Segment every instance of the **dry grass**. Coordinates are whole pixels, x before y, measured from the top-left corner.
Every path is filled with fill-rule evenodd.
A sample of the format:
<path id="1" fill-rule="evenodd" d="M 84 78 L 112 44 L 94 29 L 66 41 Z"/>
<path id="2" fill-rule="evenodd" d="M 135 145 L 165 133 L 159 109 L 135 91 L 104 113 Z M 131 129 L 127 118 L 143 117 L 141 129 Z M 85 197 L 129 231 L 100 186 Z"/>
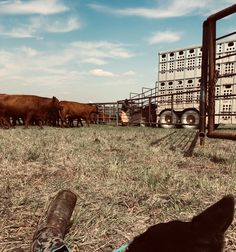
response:
<path id="1" fill-rule="evenodd" d="M 75 222 L 66 238 L 68 245 L 76 251 L 84 252 L 101 251 L 109 251 L 132 239 L 136 235 L 144 231 L 150 225 L 176 218 L 187 220 L 226 194 L 231 193 L 236 194 L 236 142 L 208 139 L 204 148 L 197 145 L 191 157 L 187 156 L 196 132 L 187 130 L 169 130 L 146 128 L 138 128 L 99 126 L 94 126 L 89 128 L 69 129 L 62 129 L 46 128 L 42 130 L 37 128 L 23 129 L 0 130 L 0 209 L 1 218 L 0 227 L 0 251 L 11 251 L 15 248 L 20 247 L 28 251 L 38 221 L 43 216 L 52 197 L 61 189 L 70 189 L 78 195 L 78 200 L 73 217 Z M 236 251 L 236 227 L 234 222 L 227 234 L 227 242 L 226 251 Z"/>

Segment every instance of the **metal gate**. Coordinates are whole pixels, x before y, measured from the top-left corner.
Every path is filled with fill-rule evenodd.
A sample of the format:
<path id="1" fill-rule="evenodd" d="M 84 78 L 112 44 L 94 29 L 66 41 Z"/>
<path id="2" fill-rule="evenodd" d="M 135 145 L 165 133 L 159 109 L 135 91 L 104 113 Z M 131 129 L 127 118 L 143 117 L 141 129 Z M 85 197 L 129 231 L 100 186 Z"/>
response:
<path id="1" fill-rule="evenodd" d="M 235 70 L 236 61 L 232 62 L 233 66 L 229 71 L 222 72 L 216 67 L 221 64 L 217 63 L 225 58 L 235 57 L 236 53 L 231 53 L 230 50 L 226 53 L 218 54 L 216 58 L 216 41 L 236 34 L 235 32 L 216 38 L 216 22 L 221 19 L 236 12 L 236 4 L 230 7 L 216 13 L 212 15 L 207 18 L 203 25 L 203 37 L 202 56 L 202 60 L 200 102 L 200 123 L 199 127 L 200 145 L 204 144 L 204 140 L 207 131 L 207 136 L 211 138 L 216 138 L 236 140 L 236 132 L 220 131 L 216 130 L 216 125 L 215 120 L 216 116 L 220 116 L 229 117 L 236 116 L 236 107 L 229 104 L 225 104 L 222 110 L 219 114 L 215 114 L 215 106 L 217 102 L 217 98 L 222 98 L 226 100 L 235 100 L 236 93 L 226 92 L 223 94 L 216 94 L 216 84 L 219 79 L 232 77 L 236 75 Z M 235 81 L 233 84 L 235 85 Z"/>

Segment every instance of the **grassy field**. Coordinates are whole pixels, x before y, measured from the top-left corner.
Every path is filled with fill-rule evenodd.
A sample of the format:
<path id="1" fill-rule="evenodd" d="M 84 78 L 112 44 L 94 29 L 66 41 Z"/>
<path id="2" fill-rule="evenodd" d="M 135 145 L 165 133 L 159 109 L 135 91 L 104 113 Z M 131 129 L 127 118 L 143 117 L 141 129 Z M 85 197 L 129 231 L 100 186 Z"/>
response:
<path id="1" fill-rule="evenodd" d="M 200 147 L 198 142 L 194 150 L 190 149 L 196 133 L 192 130 L 169 130 L 163 129 L 102 126 L 93 126 L 73 129 L 45 128 L 41 130 L 37 128 L 31 128 L 27 130 L 20 128 L 5 130 L 0 129 L 0 214 L 1 218 L 0 227 L 0 251 L 11 251 L 15 248 L 21 248 L 28 252 L 32 241 L 32 237 L 38 222 L 45 212 L 51 199 L 62 189 L 70 189 L 78 195 L 78 199 L 73 218 L 74 223 L 65 239 L 72 251 L 88 252 L 97 251 L 109 251 L 127 242 L 153 224 L 174 219 L 188 220 L 224 195 L 229 193 L 236 194 L 236 143 L 232 141 L 211 139 L 207 139 L 204 147 Z M 226 251 L 236 251 L 236 223 L 235 221 L 226 234 Z"/>

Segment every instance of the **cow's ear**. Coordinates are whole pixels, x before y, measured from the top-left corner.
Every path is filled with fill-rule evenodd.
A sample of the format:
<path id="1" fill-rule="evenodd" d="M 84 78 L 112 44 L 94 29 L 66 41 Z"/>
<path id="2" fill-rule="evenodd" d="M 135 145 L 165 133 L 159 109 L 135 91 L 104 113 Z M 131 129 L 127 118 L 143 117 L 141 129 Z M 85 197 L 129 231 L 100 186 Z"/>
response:
<path id="1" fill-rule="evenodd" d="M 192 223 L 203 230 L 215 232 L 219 232 L 224 233 L 230 225 L 232 223 L 234 216 L 234 211 L 235 201 L 233 195 L 229 195 L 224 197 L 219 201 L 214 204 L 197 216 L 193 218 Z"/>
<path id="2" fill-rule="evenodd" d="M 58 100 L 57 99 L 54 95 L 53 98 L 52 98 L 54 102 Z"/>

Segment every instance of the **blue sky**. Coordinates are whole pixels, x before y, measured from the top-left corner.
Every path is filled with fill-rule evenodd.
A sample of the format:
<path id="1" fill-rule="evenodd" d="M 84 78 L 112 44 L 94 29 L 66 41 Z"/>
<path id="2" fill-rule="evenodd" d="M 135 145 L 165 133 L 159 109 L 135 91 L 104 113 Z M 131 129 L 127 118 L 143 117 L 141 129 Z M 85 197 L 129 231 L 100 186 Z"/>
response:
<path id="1" fill-rule="evenodd" d="M 82 102 L 106 102 L 115 101 L 129 97 L 130 92 L 140 93 L 143 86 L 153 88 L 157 79 L 157 56 L 159 52 L 200 45 L 202 41 L 202 23 L 210 14 L 234 4 L 235 0 L 135 0 L 17 0 L 0 0 L 0 93 L 21 94 L 32 94 L 49 97 L 55 96 L 62 100 L 72 100 Z M 236 30 L 236 14 L 219 22 L 218 34 L 222 35 Z"/>

